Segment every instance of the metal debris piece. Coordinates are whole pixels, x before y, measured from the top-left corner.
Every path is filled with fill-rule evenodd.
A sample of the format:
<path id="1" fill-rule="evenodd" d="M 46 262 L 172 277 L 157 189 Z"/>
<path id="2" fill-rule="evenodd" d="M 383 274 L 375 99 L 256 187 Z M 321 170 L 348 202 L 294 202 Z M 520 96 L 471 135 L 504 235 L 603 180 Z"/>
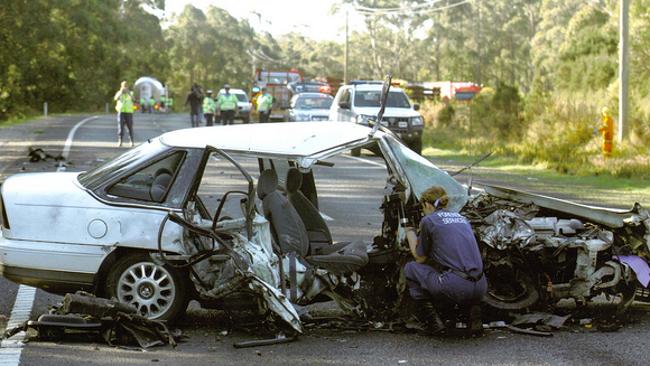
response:
<path id="1" fill-rule="evenodd" d="M 626 256 L 614 256 L 614 259 L 626 264 L 633 270 L 639 283 L 646 289 L 650 283 L 650 267 L 647 262 L 640 257 L 632 255 Z"/>
<path id="2" fill-rule="evenodd" d="M 482 234 L 482 241 L 486 244 L 492 247 L 500 250 L 505 249 L 512 245 L 515 245 L 521 248 L 527 247 L 535 241 L 535 232 L 531 226 L 525 221 L 514 213 L 507 210 L 497 210 L 485 218 L 484 221 L 487 225 L 482 226 L 480 230 Z"/>
<path id="3" fill-rule="evenodd" d="M 35 321 L 28 321 L 17 327 L 7 330 L 3 337 L 8 338 L 20 331 L 25 331 L 29 328 L 35 329 L 38 333 L 36 340 L 63 340 L 72 331 L 75 335 L 84 334 L 102 338 L 108 345 L 129 348 L 134 346 L 145 349 L 155 346 L 168 344 L 175 347 L 182 335 L 179 330 L 170 331 L 164 323 L 160 321 L 150 320 L 137 314 L 135 310 L 128 305 L 116 301 L 98 298 L 82 293 L 66 295 L 62 306 L 54 309 L 54 314 L 43 314 Z"/>
<path id="4" fill-rule="evenodd" d="M 511 325 L 507 325 L 506 328 L 507 329 L 515 333 L 530 335 L 545 337 L 551 337 L 554 335 L 553 334 L 549 332 L 545 332 L 528 329 L 521 328 Z"/>
<path id="5" fill-rule="evenodd" d="M 572 315 L 558 316 L 553 314 L 540 312 L 533 312 L 535 313 L 522 314 L 516 317 L 511 324 L 515 326 L 520 325 L 546 325 L 555 329 L 561 328 L 564 324 Z"/>
<path id="6" fill-rule="evenodd" d="M 244 348 L 265 346 L 278 344 L 289 343 L 294 341 L 298 338 L 295 336 L 287 337 L 284 333 L 280 332 L 276 336 L 275 338 L 255 340 L 244 341 L 232 344 L 236 348 Z"/>

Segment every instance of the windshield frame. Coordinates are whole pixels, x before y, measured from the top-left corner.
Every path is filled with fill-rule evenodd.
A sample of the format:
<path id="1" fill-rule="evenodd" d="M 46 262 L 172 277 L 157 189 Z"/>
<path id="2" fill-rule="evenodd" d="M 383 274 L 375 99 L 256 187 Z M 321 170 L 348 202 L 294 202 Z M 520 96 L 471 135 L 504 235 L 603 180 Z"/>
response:
<path id="1" fill-rule="evenodd" d="M 311 95 L 299 95 L 296 99 L 293 108 L 297 110 L 312 110 L 325 109 L 329 110 L 330 109 L 334 99 L 333 97 L 326 95 L 321 96 Z M 322 101 L 320 100 L 329 102 L 329 106 L 318 106 L 306 108 L 306 106 L 300 102 L 306 99 Z"/>
<path id="2" fill-rule="evenodd" d="M 370 89 L 366 90 L 360 90 L 358 89 L 354 91 L 353 103 L 354 107 L 359 108 L 380 108 L 381 90 L 374 90 Z M 412 107 L 411 102 L 403 91 L 399 90 L 392 90 L 388 92 L 388 97 L 386 107 L 388 108 L 411 109 Z M 363 94 L 377 94 L 377 104 L 368 104 L 366 105 L 359 103 Z M 401 103 L 397 105 L 395 103 Z"/>

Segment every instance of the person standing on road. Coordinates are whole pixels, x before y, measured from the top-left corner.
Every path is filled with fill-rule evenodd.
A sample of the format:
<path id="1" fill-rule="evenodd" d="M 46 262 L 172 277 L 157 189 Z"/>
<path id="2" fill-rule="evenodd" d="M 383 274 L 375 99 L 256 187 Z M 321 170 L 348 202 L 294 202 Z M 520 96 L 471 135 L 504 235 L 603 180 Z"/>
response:
<path id="1" fill-rule="evenodd" d="M 141 97 L 140 100 L 140 105 L 141 113 L 145 113 L 146 111 L 147 106 L 146 105 L 146 99 L 143 97 Z"/>
<path id="2" fill-rule="evenodd" d="M 206 121 L 206 126 L 213 126 L 213 119 L 216 109 L 216 103 L 212 97 L 212 90 L 207 90 L 206 95 L 203 100 L 203 109 L 204 117 Z"/>
<path id="3" fill-rule="evenodd" d="M 122 81 L 120 90 L 118 90 L 114 97 L 114 101 L 116 101 L 116 110 L 118 113 L 118 127 L 117 131 L 118 139 L 118 147 L 121 147 L 123 142 L 123 137 L 124 127 L 126 126 L 129 131 L 130 145 L 134 147 L 133 126 L 134 98 L 133 93 L 129 90 L 127 81 Z"/>
<path id="4" fill-rule="evenodd" d="M 444 330 L 444 324 L 438 315 L 431 300 L 447 299 L 459 304 L 477 304 L 487 292 L 487 281 L 483 273 L 483 264 L 480 252 L 470 224 L 464 216 L 446 209 L 449 199 L 444 189 L 440 186 L 432 186 L 423 193 L 420 202 L 425 216 L 421 219 L 419 239 L 414 228 L 406 226 L 406 236 L 410 250 L 415 260 L 406 264 L 404 271 L 410 294 L 415 301 L 416 316 L 425 326 L 426 331 L 433 334 Z"/>
<path id="5" fill-rule="evenodd" d="M 601 134 L 603 139 L 602 146 L 602 153 L 605 158 L 610 158 L 613 150 L 614 122 L 612 116 L 611 116 L 607 107 L 603 107 L 601 113 L 602 125 L 598 130 Z"/>
<path id="6" fill-rule="evenodd" d="M 229 84 L 224 84 L 224 93 L 220 93 L 217 100 L 217 106 L 221 113 L 221 124 L 226 125 L 233 124 L 238 101 L 237 97 L 229 92 L 230 88 Z"/>
<path id="7" fill-rule="evenodd" d="M 273 100 L 272 96 L 268 93 L 266 87 L 261 88 L 261 94 L 258 96 L 256 101 L 257 105 L 257 110 L 259 117 L 259 122 L 264 123 L 268 122 L 271 112 Z"/>
<path id="8" fill-rule="evenodd" d="M 203 101 L 203 96 L 199 86 L 196 84 L 192 84 L 191 90 L 188 94 L 186 98 L 185 105 L 190 105 L 190 109 L 191 127 L 197 127 L 200 125 L 200 121 L 201 109 Z"/>

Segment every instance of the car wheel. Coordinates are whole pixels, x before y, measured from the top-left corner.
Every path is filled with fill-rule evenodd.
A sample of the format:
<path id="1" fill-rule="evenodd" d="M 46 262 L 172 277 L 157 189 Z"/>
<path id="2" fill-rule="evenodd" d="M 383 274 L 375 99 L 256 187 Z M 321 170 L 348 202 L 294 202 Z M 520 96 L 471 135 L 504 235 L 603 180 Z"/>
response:
<path id="1" fill-rule="evenodd" d="M 506 279 L 501 277 L 497 273 L 492 277 L 487 273 L 488 283 L 488 291 L 483 301 L 494 309 L 510 311 L 511 310 L 520 310 L 532 307 L 537 304 L 540 299 L 540 295 L 535 286 L 534 282 L 530 276 L 520 271 L 516 271 L 513 275 Z"/>
<path id="2" fill-rule="evenodd" d="M 355 157 L 359 157 L 361 154 L 361 148 L 355 148 L 351 150 L 351 155 Z"/>
<path id="3" fill-rule="evenodd" d="M 173 320 L 183 314 L 189 302 L 187 277 L 184 272 L 167 265 L 160 265 L 153 262 L 149 255 L 140 253 L 127 255 L 118 260 L 108 273 L 105 290 L 109 298 L 115 298 L 119 301 L 134 306 L 141 315 L 150 319 L 165 320 Z"/>

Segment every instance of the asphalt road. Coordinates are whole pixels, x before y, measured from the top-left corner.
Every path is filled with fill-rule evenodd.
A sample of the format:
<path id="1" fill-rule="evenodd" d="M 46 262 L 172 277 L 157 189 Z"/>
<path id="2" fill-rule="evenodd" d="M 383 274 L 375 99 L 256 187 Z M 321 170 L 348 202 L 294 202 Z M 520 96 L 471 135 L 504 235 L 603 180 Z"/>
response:
<path id="1" fill-rule="evenodd" d="M 637 321 L 614 333 L 604 333 L 576 326 L 554 333 L 553 338 L 539 338 L 495 330 L 487 331 L 485 336 L 477 339 L 433 338 L 410 334 L 394 334 L 382 331 L 340 331 L 316 329 L 310 330 L 297 341 L 289 344 L 239 350 L 232 347 L 233 343 L 258 336 L 238 329 L 229 329 L 223 312 L 200 309 L 194 302 L 180 327 L 189 338 L 176 348 L 162 347 L 143 352 L 112 348 L 100 343 L 78 342 L 31 342 L 22 350 L 21 365 L 131 365 L 149 364 L 172 365 L 246 365 L 257 363 L 272 365 L 423 365 L 446 364 L 561 365 L 586 364 L 645 364 L 649 354 L 646 344 L 650 336 L 650 317 L 638 313 Z M 380 229 L 381 216 L 378 209 L 386 175 L 377 158 L 366 156 L 361 160 L 343 156 L 332 160 L 334 167 L 317 167 L 315 174 L 319 195 L 321 211 L 332 219 L 328 224 L 336 240 L 371 239 Z M 26 156 L 28 146 L 37 146 L 54 155 L 59 154 L 72 127 L 87 116 L 52 117 L 0 130 L 0 178 L 23 171 L 55 171 L 58 163 L 52 161 L 28 163 Z M 77 129 L 66 165 L 68 171 L 85 170 L 126 150 L 116 147 L 115 116 L 110 114 L 89 121 Z M 136 114 L 136 144 L 170 130 L 190 126 L 186 115 L 148 115 Z M 0 278 L 0 330 L 13 308 L 17 285 Z M 31 318 L 43 313 L 61 298 L 38 290 Z"/>

